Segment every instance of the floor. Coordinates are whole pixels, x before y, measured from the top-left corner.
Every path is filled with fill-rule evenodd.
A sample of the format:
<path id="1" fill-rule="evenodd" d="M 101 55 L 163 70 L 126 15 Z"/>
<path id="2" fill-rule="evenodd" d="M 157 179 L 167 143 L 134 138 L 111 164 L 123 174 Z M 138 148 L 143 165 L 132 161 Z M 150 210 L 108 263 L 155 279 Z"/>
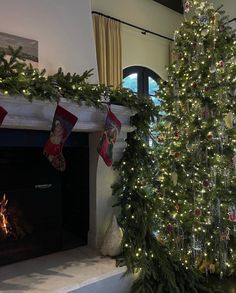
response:
<path id="1" fill-rule="evenodd" d="M 0 267 L 0 292 L 15 293 L 37 293 L 64 293 L 68 292 L 79 293 L 91 293 L 95 292 L 108 293 L 123 293 L 128 292 L 132 282 L 131 278 L 121 278 L 126 268 L 116 268 L 115 261 L 109 258 L 100 256 L 94 251 L 87 247 L 78 248 L 49 255 L 21 262 L 6 266 Z"/>

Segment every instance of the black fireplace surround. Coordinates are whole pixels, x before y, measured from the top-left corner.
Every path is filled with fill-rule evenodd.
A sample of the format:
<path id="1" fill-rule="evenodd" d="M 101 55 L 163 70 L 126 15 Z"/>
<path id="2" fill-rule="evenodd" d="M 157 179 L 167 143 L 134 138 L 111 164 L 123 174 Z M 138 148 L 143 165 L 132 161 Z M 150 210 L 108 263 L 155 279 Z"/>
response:
<path id="1" fill-rule="evenodd" d="M 89 226 L 89 157 L 88 134 L 84 133 L 72 133 L 68 139 L 63 150 L 67 165 L 65 172 L 61 172 L 54 169 L 43 154 L 43 147 L 49 136 L 49 131 L 0 129 L 0 206 L 5 193 L 7 201 L 5 214 L 8 221 L 8 234 L 5 233 L 0 226 L 0 265 L 3 265 L 22 260 L 47 254 L 53 252 L 72 248 L 87 244 L 87 237 Z"/>

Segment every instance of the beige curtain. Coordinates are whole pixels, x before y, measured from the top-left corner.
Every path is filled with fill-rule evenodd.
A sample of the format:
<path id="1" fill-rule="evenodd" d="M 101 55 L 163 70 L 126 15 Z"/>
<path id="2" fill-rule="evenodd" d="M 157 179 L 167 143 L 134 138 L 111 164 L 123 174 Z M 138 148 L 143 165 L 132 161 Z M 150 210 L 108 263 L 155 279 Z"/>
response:
<path id="1" fill-rule="evenodd" d="M 99 15 L 93 14 L 93 21 L 95 37 L 96 48 L 98 68 L 99 80 L 100 83 L 103 84 L 116 87 L 121 85 L 122 79 L 122 66 L 121 39 L 121 27 L 120 23 L 114 20 Z"/>

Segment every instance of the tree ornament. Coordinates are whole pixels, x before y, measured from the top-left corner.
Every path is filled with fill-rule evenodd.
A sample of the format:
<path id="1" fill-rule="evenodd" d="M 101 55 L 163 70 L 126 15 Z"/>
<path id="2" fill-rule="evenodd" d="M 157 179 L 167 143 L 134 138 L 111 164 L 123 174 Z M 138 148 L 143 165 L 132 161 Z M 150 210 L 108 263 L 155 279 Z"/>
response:
<path id="1" fill-rule="evenodd" d="M 194 213 L 196 217 L 200 217 L 202 213 L 201 209 L 200 208 L 196 208 L 194 212 Z"/>
<path id="2" fill-rule="evenodd" d="M 199 21 L 200 25 L 204 26 L 208 25 L 209 21 L 209 17 L 206 15 L 200 15 L 199 17 Z"/>
<path id="3" fill-rule="evenodd" d="M 180 132 L 176 130 L 174 134 L 175 138 L 175 139 L 179 139 L 180 137 Z"/>
<path id="4" fill-rule="evenodd" d="M 220 19 L 220 13 L 216 12 L 215 14 L 214 12 L 214 18 L 213 16 L 214 20 L 214 23 L 218 22 Z"/>
<path id="5" fill-rule="evenodd" d="M 227 227 L 222 233 L 221 231 L 220 240 L 222 241 L 226 241 L 230 240 L 230 229 Z"/>
<path id="6" fill-rule="evenodd" d="M 164 144 L 164 135 L 162 134 L 160 134 L 157 138 L 158 143 L 162 144 L 163 142 Z"/>
<path id="7" fill-rule="evenodd" d="M 213 138 L 213 133 L 212 132 L 208 132 L 207 137 L 208 140 L 212 140 Z"/>
<path id="8" fill-rule="evenodd" d="M 204 179 L 203 182 L 203 186 L 205 187 L 209 187 L 210 186 L 210 182 L 209 179 Z"/>
<path id="9" fill-rule="evenodd" d="M 53 121 L 52 128 L 50 134 L 50 136 L 47 142 L 44 147 L 44 154 L 51 163 L 53 167 L 59 171 L 64 171 L 66 167 L 66 164 L 62 151 L 66 140 L 70 134 L 72 130 L 78 119 L 78 118 L 71 113 L 65 109 L 58 105 L 57 106 L 54 116 Z"/>
<path id="10" fill-rule="evenodd" d="M 208 35 L 209 31 L 206 27 L 205 30 L 204 28 L 201 32 L 201 35 L 205 37 L 206 36 Z"/>
<path id="11" fill-rule="evenodd" d="M 209 270 L 210 274 L 214 274 L 216 270 L 216 265 L 212 263 L 209 265 Z"/>
<path id="12" fill-rule="evenodd" d="M 217 64 L 219 69 L 224 70 L 225 65 L 223 60 L 221 60 L 217 63 L 219 64 Z"/>
<path id="13" fill-rule="evenodd" d="M 197 88 L 197 83 L 195 82 L 193 82 L 192 85 L 193 88 Z"/>
<path id="14" fill-rule="evenodd" d="M 156 235 L 156 239 L 162 244 L 164 245 L 165 243 L 165 236 L 161 233 L 157 233 Z"/>
<path id="15" fill-rule="evenodd" d="M 174 155 L 177 160 L 181 158 L 181 153 L 179 152 L 175 152 L 175 154 Z"/>
<path id="16" fill-rule="evenodd" d="M 184 6 L 184 11 L 185 13 L 189 13 L 190 9 L 190 5 L 189 1 L 185 1 Z"/>
<path id="17" fill-rule="evenodd" d="M 172 181 L 174 186 L 176 186 L 178 181 L 178 174 L 176 172 L 172 172 L 171 177 Z"/>
<path id="18" fill-rule="evenodd" d="M 215 73 L 216 72 L 216 68 L 215 64 L 212 64 L 209 69 L 210 73 Z"/>
<path id="19" fill-rule="evenodd" d="M 225 125 L 228 129 L 232 129 L 234 124 L 234 116 L 232 112 L 230 112 L 226 114 L 224 119 Z"/>
<path id="20" fill-rule="evenodd" d="M 173 225 L 169 223 L 169 225 L 168 223 L 166 228 L 167 228 L 168 233 L 172 233 L 174 229 Z"/>
<path id="21" fill-rule="evenodd" d="M 231 64 L 232 62 L 235 66 L 236 64 L 236 56 L 233 56 L 231 59 Z"/>
<path id="22" fill-rule="evenodd" d="M 236 88 L 232 89 L 231 88 L 231 93 L 229 94 L 233 97 L 236 97 Z"/>
<path id="23" fill-rule="evenodd" d="M 199 266 L 198 269 L 201 273 L 205 273 L 208 272 L 209 263 L 210 262 L 205 259 L 202 259 L 202 261 Z"/>
<path id="24" fill-rule="evenodd" d="M 192 238 L 192 248 L 193 250 L 198 252 L 201 251 L 202 251 L 203 246 L 201 241 L 195 238 L 195 235 L 193 235 Z"/>
<path id="25" fill-rule="evenodd" d="M 204 89 L 206 93 L 207 92 L 209 91 L 209 87 L 207 86 L 206 85 Z"/>
<path id="26" fill-rule="evenodd" d="M 236 222 L 236 206 L 234 205 L 233 205 L 229 207 L 228 211 L 229 221 L 234 222 Z"/>
<path id="27" fill-rule="evenodd" d="M 219 29 L 221 31 L 219 32 L 224 32 L 225 30 L 225 26 L 222 24 Z"/>

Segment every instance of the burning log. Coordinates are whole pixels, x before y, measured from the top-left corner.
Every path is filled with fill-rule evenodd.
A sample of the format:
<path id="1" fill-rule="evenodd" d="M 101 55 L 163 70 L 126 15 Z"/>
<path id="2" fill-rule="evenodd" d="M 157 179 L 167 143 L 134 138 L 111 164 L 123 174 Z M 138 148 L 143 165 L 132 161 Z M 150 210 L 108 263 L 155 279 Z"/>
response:
<path id="1" fill-rule="evenodd" d="M 8 201 L 5 194 L 4 194 L 3 198 L 0 202 L 0 237 L 2 238 L 6 238 L 9 233 L 10 229 L 10 225 L 8 221 L 7 208 Z"/>
<path id="2" fill-rule="evenodd" d="M 32 231 L 32 227 L 25 221 L 22 210 L 19 207 L 16 202 L 11 203 L 11 205 L 8 204 L 8 200 L 5 194 L 0 202 L 0 240 L 4 240 L 7 238 L 13 239 L 15 240 L 24 238 L 26 235 L 31 233 Z"/>

